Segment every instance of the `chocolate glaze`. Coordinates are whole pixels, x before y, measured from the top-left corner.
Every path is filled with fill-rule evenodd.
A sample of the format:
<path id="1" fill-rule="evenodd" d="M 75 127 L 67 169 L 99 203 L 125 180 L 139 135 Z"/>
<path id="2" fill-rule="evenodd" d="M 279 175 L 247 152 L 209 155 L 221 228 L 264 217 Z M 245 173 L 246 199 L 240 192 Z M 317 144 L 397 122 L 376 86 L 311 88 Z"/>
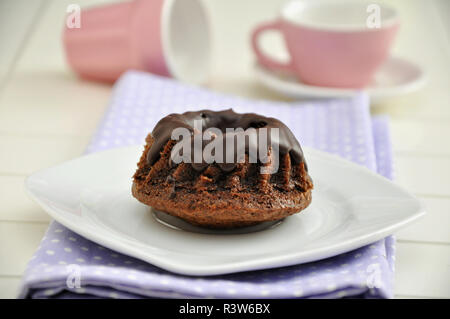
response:
<path id="1" fill-rule="evenodd" d="M 279 137 L 278 141 L 271 141 L 269 133 L 267 145 L 271 145 L 283 155 L 289 153 L 294 163 L 304 162 L 303 152 L 299 143 L 288 127 L 280 121 L 274 118 L 266 117 L 253 113 L 236 113 L 231 109 L 227 110 L 219 111 L 204 110 L 192 112 L 186 112 L 182 114 L 171 114 L 160 120 L 152 131 L 153 143 L 147 155 L 147 161 L 151 166 L 159 159 L 161 150 L 171 138 L 172 132 L 174 129 L 182 127 L 188 129 L 191 133 L 191 139 L 193 142 L 194 130 L 194 120 L 202 120 L 202 132 L 213 127 L 220 129 L 223 133 L 224 145 L 224 159 L 226 155 L 225 139 L 235 138 L 232 134 L 226 132 L 226 128 L 241 128 L 245 130 L 253 128 L 252 132 L 257 135 L 257 131 L 262 127 L 267 128 L 270 133 L 271 128 L 279 128 Z M 227 172 L 233 170 L 236 166 L 238 149 L 234 143 L 234 155 L 235 163 L 216 163 L 222 170 Z M 202 170 L 209 164 L 203 163 L 191 163 L 192 167 L 197 170 Z M 252 148 L 257 148 L 259 144 L 253 145 L 249 144 L 247 139 L 244 147 L 247 155 Z M 211 141 L 203 142 L 203 149 L 207 144 Z M 247 135 L 251 131 L 246 131 Z"/>

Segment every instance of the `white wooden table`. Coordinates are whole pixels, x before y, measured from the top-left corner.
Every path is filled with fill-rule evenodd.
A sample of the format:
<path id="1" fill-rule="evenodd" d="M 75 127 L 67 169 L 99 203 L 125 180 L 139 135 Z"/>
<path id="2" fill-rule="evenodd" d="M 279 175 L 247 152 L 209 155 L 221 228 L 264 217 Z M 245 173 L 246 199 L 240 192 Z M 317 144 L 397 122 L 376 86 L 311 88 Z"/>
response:
<path id="1" fill-rule="evenodd" d="M 23 178 L 34 171 L 76 157 L 83 152 L 108 102 L 111 86 L 80 81 L 66 66 L 61 45 L 61 33 L 68 3 L 79 3 L 82 7 L 106 1 L 1 0 L 0 5 L 0 297 L 14 298 L 27 262 L 38 245 L 50 220 L 45 212 L 27 198 L 23 191 Z M 414 59 L 428 71 L 429 81 L 427 88 L 408 96 L 395 98 L 373 112 L 391 114 L 397 181 L 423 199 L 428 206 L 428 215 L 419 222 L 398 234 L 395 293 L 397 297 L 425 297 L 450 298 L 450 50 L 449 46 L 450 26 L 450 1 L 403 0 L 392 3 L 401 10 L 403 24 L 393 52 Z M 283 98 L 264 89 L 255 82 L 251 67 L 253 59 L 248 40 L 250 30 L 259 22 L 273 17 L 283 1 L 235 0 L 206 0 L 212 22 L 214 45 L 214 65 L 209 87 L 219 91 L 251 97 L 278 99 Z M 267 41 L 272 41 L 271 46 L 281 52 L 280 41 L 270 36 Z"/>

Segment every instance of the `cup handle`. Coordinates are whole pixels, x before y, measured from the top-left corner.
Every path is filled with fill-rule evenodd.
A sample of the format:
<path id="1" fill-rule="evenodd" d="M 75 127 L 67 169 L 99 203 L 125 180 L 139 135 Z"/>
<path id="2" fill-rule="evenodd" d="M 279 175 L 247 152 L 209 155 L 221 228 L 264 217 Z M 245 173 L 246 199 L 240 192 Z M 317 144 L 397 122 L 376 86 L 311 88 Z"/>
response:
<path id="1" fill-rule="evenodd" d="M 277 61 L 266 54 L 260 48 L 258 40 L 260 35 L 264 32 L 270 30 L 275 30 L 281 33 L 281 22 L 278 20 L 270 22 L 263 23 L 259 26 L 253 31 L 251 39 L 253 51 L 254 51 L 260 64 L 267 68 L 287 71 L 292 70 L 292 65 L 291 61 L 285 63 Z"/>

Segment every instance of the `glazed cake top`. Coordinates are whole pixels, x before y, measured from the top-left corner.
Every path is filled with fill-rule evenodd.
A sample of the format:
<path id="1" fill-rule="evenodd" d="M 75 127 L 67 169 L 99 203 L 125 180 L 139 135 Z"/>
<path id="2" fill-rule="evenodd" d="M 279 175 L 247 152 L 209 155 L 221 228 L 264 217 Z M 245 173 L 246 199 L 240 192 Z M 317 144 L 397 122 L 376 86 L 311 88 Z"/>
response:
<path id="1" fill-rule="evenodd" d="M 271 139 L 271 133 L 267 134 L 268 141 L 265 145 L 270 145 L 282 155 L 289 153 L 292 160 L 296 163 L 304 162 L 304 157 L 300 144 L 291 131 L 286 125 L 277 119 L 263 116 L 253 113 L 237 113 L 230 109 L 229 110 L 219 111 L 204 110 L 191 112 L 186 112 L 182 114 L 171 114 L 161 119 L 152 131 L 153 142 L 147 155 L 147 160 L 148 164 L 152 165 L 160 158 L 160 153 L 166 144 L 172 137 L 172 132 L 178 128 L 186 128 L 191 133 L 191 141 L 197 132 L 195 123 L 201 123 L 201 129 L 204 131 L 210 128 L 217 128 L 222 132 L 223 144 L 225 146 L 227 140 L 233 139 L 240 134 L 254 134 L 259 137 L 258 132 L 261 128 L 267 128 L 267 133 L 273 128 L 278 128 L 278 138 L 275 140 Z M 259 143 L 251 143 L 249 137 L 243 145 L 237 144 L 232 148 L 234 163 L 216 163 L 223 171 L 230 171 L 235 168 L 238 154 L 243 150 L 247 155 L 251 151 L 256 151 L 256 154 L 261 154 L 258 149 Z M 197 170 L 202 170 L 208 163 L 192 163 L 193 168 Z M 243 129 L 234 133 L 227 132 L 227 129 Z M 208 144 L 203 141 L 202 146 L 202 150 Z M 224 158 L 227 150 L 224 147 Z"/>

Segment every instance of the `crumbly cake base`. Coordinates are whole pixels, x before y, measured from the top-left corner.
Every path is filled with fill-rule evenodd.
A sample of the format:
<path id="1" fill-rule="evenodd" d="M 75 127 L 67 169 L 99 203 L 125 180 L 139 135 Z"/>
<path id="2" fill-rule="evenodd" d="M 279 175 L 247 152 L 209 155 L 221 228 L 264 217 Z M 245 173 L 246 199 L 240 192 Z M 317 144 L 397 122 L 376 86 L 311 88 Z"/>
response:
<path id="1" fill-rule="evenodd" d="M 202 192 L 198 193 L 182 188 L 173 193 L 173 186 L 163 185 L 154 185 L 150 188 L 144 187 L 145 191 L 134 181 L 131 194 L 141 202 L 158 210 L 180 218 L 194 225 L 211 228 L 231 228 L 249 226 L 268 221 L 278 220 L 299 212 L 307 207 L 311 201 L 311 190 L 305 192 L 293 191 L 288 193 L 275 190 L 267 194 L 258 194 L 242 192 L 237 193 L 230 191 Z"/>
<path id="2" fill-rule="evenodd" d="M 277 173 L 273 175 L 263 175 L 259 174 L 260 164 L 250 164 L 247 157 L 245 163 L 239 164 L 234 171 L 227 173 L 222 172 L 216 165 L 212 164 L 202 171 L 193 170 L 191 165 L 183 163 L 173 166 L 170 160 L 171 149 L 176 142 L 172 141 L 167 143 L 161 153 L 160 158 L 155 164 L 151 165 L 147 162 L 147 155 L 153 142 L 151 134 L 146 137 L 147 143 L 138 164 L 138 169 L 133 177 L 132 194 L 141 202 L 158 210 L 180 218 L 194 225 L 211 228 L 232 228 L 250 226 L 263 222 L 279 220 L 303 210 L 310 204 L 313 185 L 312 181 L 307 172 L 304 162 L 292 168 L 289 155 L 285 156 Z"/>

